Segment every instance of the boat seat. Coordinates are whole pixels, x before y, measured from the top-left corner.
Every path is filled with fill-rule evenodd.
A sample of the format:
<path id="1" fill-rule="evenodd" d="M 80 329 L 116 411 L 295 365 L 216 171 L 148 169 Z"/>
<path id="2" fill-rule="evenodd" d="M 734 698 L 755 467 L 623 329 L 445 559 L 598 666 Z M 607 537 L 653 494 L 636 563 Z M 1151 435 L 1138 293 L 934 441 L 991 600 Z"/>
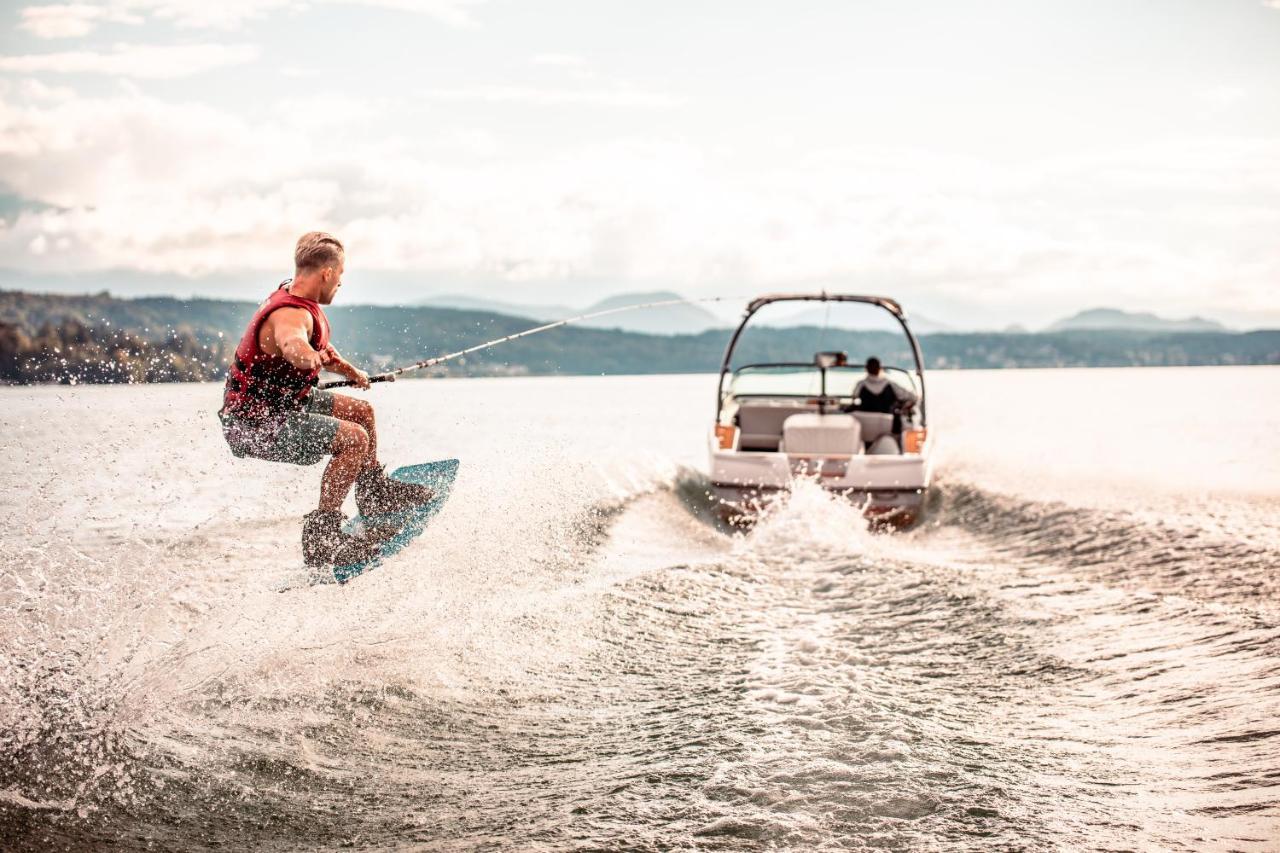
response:
<path id="1" fill-rule="evenodd" d="M 855 412 L 851 414 L 860 424 L 862 433 L 861 440 L 869 445 L 874 443 L 884 435 L 892 435 L 893 421 L 893 415 L 879 412 Z"/>
<path id="2" fill-rule="evenodd" d="M 784 437 L 781 449 L 790 454 L 824 454 L 855 455 L 863 453 L 862 433 L 860 423 L 850 414 L 841 414 L 800 413 L 787 418 L 783 427 Z"/>
<path id="3" fill-rule="evenodd" d="M 902 452 L 897 439 L 892 433 L 887 433 L 882 435 L 877 439 L 869 444 L 866 451 L 867 455 L 900 455 Z"/>
<path id="4" fill-rule="evenodd" d="M 777 451 L 783 435 L 784 422 L 794 415 L 816 411 L 816 405 L 791 401 L 769 400 L 754 400 L 739 404 L 736 419 L 740 431 L 738 449 L 744 451 Z"/>

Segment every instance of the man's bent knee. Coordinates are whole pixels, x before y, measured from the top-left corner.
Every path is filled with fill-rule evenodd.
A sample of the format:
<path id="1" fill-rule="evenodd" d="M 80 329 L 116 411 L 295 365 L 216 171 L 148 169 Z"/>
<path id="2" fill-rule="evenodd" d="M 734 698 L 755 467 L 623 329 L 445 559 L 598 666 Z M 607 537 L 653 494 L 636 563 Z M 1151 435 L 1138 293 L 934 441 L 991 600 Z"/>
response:
<path id="1" fill-rule="evenodd" d="M 367 427 L 374 423 L 374 409 L 368 401 L 344 395 L 335 395 L 334 415 L 344 420 L 351 421 Z"/>

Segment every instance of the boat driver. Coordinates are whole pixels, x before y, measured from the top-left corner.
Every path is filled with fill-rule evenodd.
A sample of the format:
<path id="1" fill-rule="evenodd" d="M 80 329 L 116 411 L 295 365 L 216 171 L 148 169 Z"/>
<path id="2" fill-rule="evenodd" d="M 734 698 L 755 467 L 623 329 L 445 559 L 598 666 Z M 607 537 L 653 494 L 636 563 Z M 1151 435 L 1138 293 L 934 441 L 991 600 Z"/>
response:
<path id="1" fill-rule="evenodd" d="M 902 430 L 900 414 L 909 411 L 918 400 L 918 396 L 913 392 L 889 380 L 883 375 L 881 361 L 872 355 L 865 363 L 866 377 L 858 382 L 852 393 L 852 402 L 846 411 L 856 411 L 892 414 L 894 418 L 892 430 L 896 437 Z"/>
<path id="2" fill-rule="evenodd" d="M 257 309 L 237 347 L 227 376 L 220 418 L 227 443 L 235 456 L 311 466 L 327 455 L 332 457 L 322 475 L 319 507 L 305 517 L 302 535 L 303 556 L 308 566 L 327 567 L 347 565 L 372 557 L 381 545 L 375 536 L 365 539 L 343 533 L 341 505 L 354 483 L 357 509 L 365 516 L 391 512 L 430 501 L 431 489 L 390 479 L 377 461 L 377 440 L 373 408 L 367 401 L 313 387 L 323 368 L 343 375 L 359 388 L 369 388 L 369 376 L 345 360 L 330 342 L 330 325 L 321 306 L 330 304 L 343 281 L 345 248 L 334 236 L 321 232 L 308 232 L 295 244 L 295 276 L 279 285 Z"/>

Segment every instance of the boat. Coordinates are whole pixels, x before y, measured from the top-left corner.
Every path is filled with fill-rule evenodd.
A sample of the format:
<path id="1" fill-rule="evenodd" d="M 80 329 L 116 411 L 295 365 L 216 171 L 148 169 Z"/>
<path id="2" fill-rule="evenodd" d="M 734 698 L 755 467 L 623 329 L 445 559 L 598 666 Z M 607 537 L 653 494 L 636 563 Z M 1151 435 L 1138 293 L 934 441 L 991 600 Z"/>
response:
<path id="1" fill-rule="evenodd" d="M 712 495 L 722 518 L 733 524 L 749 524 L 780 495 L 786 493 L 802 477 L 861 506 L 874 526 L 905 527 L 918 521 L 931 480 L 933 440 L 928 428 L 924 370 L 920 345 L 908 326 L 906 314 L 897 301 L 883 296 L 823 293 L 762 295 L 750 302 L 726 349 L 719 374 L 715 419 L 708 436 Z M 867 376 L 862 363 L 850 363 L 846 351 L 820 349 L 807 361 L 772 361 L 737 364 L 744 332 L 764 307 L 791 302 L 837 304 L 868 306 L 885 322 L 881 310 L 894 318 L 887 325 L 904 333 L 915 367 L 881 365 L 882 376 L 917 399 L 914 405 L 895 405 L 891 411 L 873 411 L 853 394 Z M 826 330 L 814 329 L 820 347 Z"/>

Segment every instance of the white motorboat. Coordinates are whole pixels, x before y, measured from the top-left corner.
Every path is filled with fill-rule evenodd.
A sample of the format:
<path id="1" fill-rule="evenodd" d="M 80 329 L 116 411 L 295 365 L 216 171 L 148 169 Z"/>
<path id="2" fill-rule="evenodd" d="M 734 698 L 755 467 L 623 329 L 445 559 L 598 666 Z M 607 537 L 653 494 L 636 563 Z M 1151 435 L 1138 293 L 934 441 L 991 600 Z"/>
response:
<path id="1" fill-rule="evenodd" d="M 720 371 L 715 420 L 709 438 L 712 489 L 724 517 L 733 522 L 748 521 L 781 492 L 789 491 L 798 478 L 806 478 L 863 506 L 865 513 L 877 523 L 905 526 L 918 519 L 931 478 L 932 437 L 928 431 L 923 362 L 918 342 L 907 324 L 905 312 L 897 302 L 886 297 L 823 293 L 764 295 L 752 301 L 728 345 Z M 888 312 L 905 335 L 915 369 L 884 364 L 880 374 L 898 389 L 892 407 L 870 394 L 856 395 L 867 378 L 862 364 L 850 365 L 845 351 L 818 351 L 809 361 L 770 361 L 738 364 L 744 331 L 763 307 L 789 302 L 816 303 L 854 303 Z M 819 348 L 830 339 L 825 329 L 812 329 Z"/>

